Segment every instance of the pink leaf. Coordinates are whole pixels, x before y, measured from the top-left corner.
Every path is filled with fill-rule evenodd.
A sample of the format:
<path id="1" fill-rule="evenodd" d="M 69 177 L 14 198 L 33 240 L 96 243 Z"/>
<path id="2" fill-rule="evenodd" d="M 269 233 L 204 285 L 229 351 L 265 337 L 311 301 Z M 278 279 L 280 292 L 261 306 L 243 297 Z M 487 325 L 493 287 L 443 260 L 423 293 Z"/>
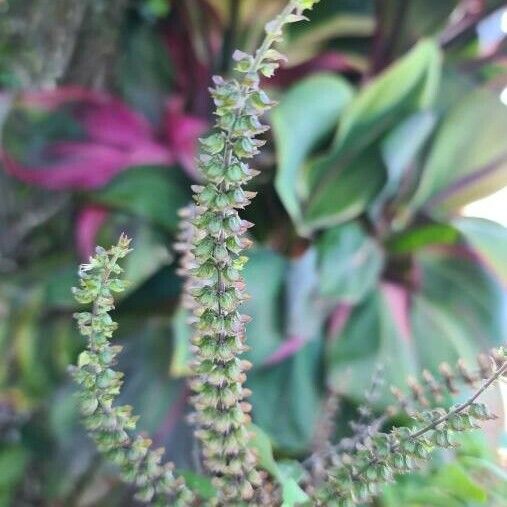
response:
<path id="1" fill-rule="evenodd" d="M 48 90 L 27 91 L 22 93 L 19 99 L 20 104 L 27 107 L 36 107 L 48 110 L 52 110 L 70 102 L 78 102 L 99 103 L 107 99 L 107 95 L 102 93 L 77 86 L 66 86 Z"/>
<path id="2" fill-rule="evenodd" d="M 85 129 L 90 139 L 99 143 L 109 144 L 121 147 L 128 148 L 134 146 L 140 142 L 153 140 L 154 134 L 150 125 L 144 117 L 129 108 L 118 100 L 110 97 L 100 103 L 85 103 L 77 107 L 75 113 L 75 117 Z"/>
<path id="3" fill-rule="evenodd" d="M 47 151 L 54 161 L 44 163 L 38 166 L 27 166 L 19 163 L 6 153 L 2 152 L 2 159 L 6 172 L 27 183 L 55 190 L 60 189 L 88 189 L 100 187 L 106 183 L 124 167 L 125 157 L 121 152 L 113 148 L 86 143 L 61 143 L 50 146 Z"/>
<path id="4" fill-rule="evenodd" d="M 72 111 L 77 121 L 81 123 L 87 135 L 87 140 L 58 142 L 52 144 L 47 147 L 40 163 L 29 166 L 20 163 L 4 151 L 0 153 L 1 158 L 8 173 L 27 183 L 51 189 L 92 189 L 102 186 L 110 181 L 118 173 L 129 166 L 147 164 L 169 164 L 174 161 L 171 152 L 157 140 L 148 121 L 117 99 L 102 93 L 94 92 L 75 87 L 68 87 L 47 91 L 25 93 L 21 99 L 22 104 L 43 107 L 51 109 L 67 103 L 72 104 Z"/>
<path id="5" fill-rule="evenodd" d="M 198 138 L 209 129 L 208 122 L 201 118 L 193 115 L 184 114 L 183 109 L 183 103 L 181 98 L 173 98 L 167 102 L 164 122 L 165 134 L 170 148 L 175 158 L 182 166 L 188 175 L 195 179 L 199 179 L 199 176 L 196 165 L 196 161 L 198 146 Z"/>
<path id="6" fill-rule="evenodd" d="M 107 209 L 101 206 L 93 205 L 84 208 L 78 213 L 75 231 L 76 248 L 82 260 L 86 260 L 93 254 L 96 243 L 96 237 L 101 227 L 105 221 L 108 215 Z"/>
<path id="7" fill-rule="evenodd" d="M 27 166 L 17 162 L 8 154 L 4 151 L 0 153 L 0 157 L 7 173 L 29 184 L 35 185 L 54 190 L 65 189 L 89 189 L 98 188 L 109 182 L 117 173 L 130 166 L 140 164 L 170 163 L 171 159 L 169 152 L 160 146 L 152 144 L 141 145 L 130 151 L 122 150 L 114 147 L 84 142 L 63 142 L 50 145 L 46 151 L 47 161 L 37 166 Z"/>
<path id="8" fill-rule="evenodd" d="M 381 286 L 381 290 L 386 300 L 394 322 L 402 338 L 407 342 L 412 341 L 412 334 L 410 322 L 410 302 L 409 291 L 401 285 L 385 282 Z"/>
<path id="9" fill-rule="evenodd" d="M 90 139 L 102 143 L 127 147 L 143 139 L 152 139 L 154 134 L 148 121 L 141 115 L 131 109 L 121 101 L 107 94 L 72 86 L 33 92 L 26 92 L 22 94 L 19 101 L 22 106 L 37 107 L 52 110 L 70 103 L 73 107 L 73 115 L 84 128 Z"/>
<path id="10" fill-rule="evenodd" d="M 272 366 L 277 364 L 287 359 L 297 353 L 308 341 L 305 337 L 295 336 L 287 339 L 283 341 L 275 351 L 264 361 L 263 366 Z"/>
<path id="11" fill-rule="evenodd" d="M 338 337 L 343 330 L 350 316 L 352 309 L 352 305 L 346 304 L 339 304 L 334 310 L 331 315 L 329 321 L 329 336 L 334 337 Z"/>

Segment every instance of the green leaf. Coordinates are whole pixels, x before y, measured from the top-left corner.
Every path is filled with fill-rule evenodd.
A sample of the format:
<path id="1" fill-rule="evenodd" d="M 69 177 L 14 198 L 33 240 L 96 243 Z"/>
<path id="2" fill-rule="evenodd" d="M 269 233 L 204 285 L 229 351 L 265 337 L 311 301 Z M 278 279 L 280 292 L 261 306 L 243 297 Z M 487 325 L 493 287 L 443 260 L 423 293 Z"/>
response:
<path id="1" fill-rule="evenodd" d="M 150 16 L 158 17 L 162 18 L 168 15 L 171 8 L 171 4 L 165 0 L 146 0 L 144 8 Z"/>
<path id="2" fill-rule="evenodd" d="M 384 492 L 382 506 L 385 507 L 424 507 L 428 506 L 435 507 L 463 507 L 463 503 L 451 496 L 442 489 L 432 485 L 431 480 L 424 481 L 415 481 L 411 484 L 412 476 L 403 484 L 396 483 L 387 487 Z"/>
<path id="3" fill-rule="evenodd" d="M 505 331 L 502 319 L 502 290 L 482 267 L 468 258 L 443 251 L 426 250 L 418 252 L 415 258 L 421 284 L 419 293 L 413 297 L 413 305 L 411 315 L 411 322 L 421 366 L 436 372 L 439 363 L 446 361 L 453 364 L 461 357 L 471 364 L 479 351 L 488 349 L 502 342 Z"/>
<path id="4" fill-rule="evenodd" d="M 125 346 L 119 359 L 122 361 L 122 370 L 126 372 L 122 394 L 135 408 L 135 412 L 142 415 L 139 424 L 139 430 L 155 434 L 160 431 L 169 413 L 171 413 L 171 425 L 178 427 L 184 421 L 185 396 L 185 380 L 168 381 L 167 371 L 173 350 L 171 340 L 169 339 L 171 324 L 170 318 L 161 316 L 155 319 L 142 319 L 128 314 L 118 319 L 119 327 L 116 333 L 117 340 Z M 174 446 L 174 452 L 183 452 L 179 444 L 184 447 L 188 442 L 183 435 L 176 430 L 170 436 L 177 439 L 178 445 Z M 167 428 L 162 436 L 167 437 Z M 187 446 L 184 455 L 189 451 Z"/>
<path id="5" fill-rule="evenodd" d="M 507 228 L 495 222 L 478 218 L 460 218 L 453 221 L 453 225 L 459 230 L 466 240 L 479 255 L 485 264 L 498 279 L 507 287 L 507 263 L 505 258 L 507 250 Z"/>
<path id="6" fill-rule="evenodd" d="M 205 500 L 210 500 L 216 496 L 216 491 L 212 483 L 210 478 L 200 474 L 194 472 L 189 470 L 176 470 L 176 473 L 184 478 L 189 488 L 199 495 L 199 497 Z"/>
<path id="7" fill-rule="evenodd" d="M 319 371 L 322 333 L 325 316 L 318 293 L 318 281 L 315 270 L 316 253 L 310 248 L 307 254 L 290 262 L 272 251 L 255 249 L 243 273 L 252 298 L 243 306 L 245 313 L 254 317 L 247 330 L 248 342 L 252 348 L 247 357 L 255 366 L 248 376 L 248 385 L 253 391 L 251 400 L 254 406 L 255 420 L 284 448 L 303 450 L 311 437 L 315 416 L 319 401 Z M 290 339 L 299 341 L 299 348 L 292 351 L 292 355 L 273 367 L 264 362 Z M 278 414 L 276 419 L 271 416 L 274 412 Z"/>
<path id="8" fill-rule="evenodd" d="M 170 375 L 173 377 L 184 377 L 190 374 L 190 361 L 191 357 L 190 346 L 190 340 L 192 336 L 192 329 L 188 322 L 190 316 L 188 311 L 182 307 L 180 307 L 173 317 L 172 322 L 174 341 L 174 349 L 169 370 Z"/>
<path id="9" fill-rule="evenodd" d="M 394 128 L 386 137 L 383 141 L 381 147 L 382 157 L 387 168 L 387 182 L 376 200 L 375 205 L 379 207 L 388 199 L 394 196 L 399 196 L 400 190 L 400 184 L 413 167 L 415 160 L 434 128 L 436 121 L 435 115 L 429 111 L 423 111 L 414 114 Z"/>
<path id="10" fill-rule="evenodd" d="M 27 451 L 22 447 L 18 445 L 0 446 L 0 491 L 4 490 L 13 491 L 19 481 L 22 479 L 28 459 Z"/>
<path id="11" fill-rule="evenodd" d="M 429 107 L 434 101 L 438 88 L 440 76 L 441 55 L 437 45 L 434 41 L 428 39 L 420 42 L 407 55 L 400 59 L 360 92 L 344 113 L 338 133 L 337 142 L 341 145 L 357 143 L 362 137 L 374 135 L 378 128 L 401 114 Z"/>
<path id="12" fill-rule="evenodd" d="M 304 59 L 308 59 L 320 53 L 330 42 L 340 38 L 354 39 L 360 43 L 372 35 L 375 28 L 375 20 L 371 2 L 366 2 L 353 0 L 344 2 L 322 1 L 315 5 L 314 9 L 310 12 L 304 13 L 311 19 L 310 23 L 301 23 L 289 28 L 288 35 L 290 41 L 286 51 L 290 61 L 294 64 L 300 63 Z M 368 67 L 367 49 L 356 43 L 351 50 L 347 52 L 346 58 L 352 60 L 361 62 L 361 70 Z M 347 48 L 345 44 L 340 44 L 340 52 Z"/>
<path id="13" fill-rule="evenodd" d="M 178 169 L 173 168 L 143 166 L 131 168 L 121 173 L 104 188 L 92 195 L 94 201 L 109 207 L 143 218 L 172 232 L 176 231 L 179 221 L 177 211 L 189 202 L 190 196 L 187 183 Z"/>
<path id="14" fill-rule="evenodd" d="M 305 169 L 305 178 L 301 185 L 300 196 L 306 200 L 303 213 L 306 232 L 322 227 L 329 227 L 354 218 L 364 212 L 386 183 L 386 176 L 381 154 L 381 144 L 383 137 L 397 124 L 415 112 L 426 108 L 433 102 L 439 82 L 441 53 L 434 42 L 426 40 L 421 42 L 406 56 L 398 61 L 363 89 L 346 108 L 343 114 L 334 144 L 327 155 L 314 160 Z"/>
<path id="15" fill-rule="evenodd" d="M 446 245 L 455 244 L 459 238 L 459 233 L 454 227 L 444 224 L 428 224 L 415 227 L 394 235 L 387 239 L 386 246 L 389 251 L 394 254 L 405 254 L 415 252 L 431 245 Z"/>
<path id="16" fill-rule="evenodd" d="M 337 335 L 332 337 L 330 349 L 326 355 L 329 363 L 330 384 L 345 389 L 346 395 L 358 403 L 364 401 L 364 392 L 371 384 L 372 373 L 378 365 L 383 365 L 386 384 L 406 389 L 406 377 L 416 371 L 415 345 L 408 324 L 408 293 L 403 287 L 392 284 L 383 284 L 354 309 L 343 329 Z M 378 401 L 379 406 L 386 406 L 391 400 L 388 393 L 383 393 L 383 398 Z"/>
<path id="17" fill-rule="evenodd" d="M 44 330 L 41 325 L 40 314 L 43 305 L 42 292 L 39 287 L 24 294 L 24 302 L 18 305 L 11 313 L 12 326 L 9 331 L 15 350 L 16 367 L 19 371 L 21 384 L 31 395 L 42 396 L 50 386 L 50 371 L 48 367 L 51 363 L 51 342 L 44 334 Z"/>
<path id="18" fill-rule="evenodd" d="M 480 350 L 478 346 L 474 344 L 473 337 L 456 317 L 456 314 L 449 309 L 422 295 L 418 295 L 413 298 L 413 306 L 411 314 L 411 322 L 414 336 L 416 339 L 418 355 L 421 366 L 433 372 L 437 372 L 439 363 L 446 361 L 450 364 L 455 364 L 458 359 L 462 359 L 469 364 L 474 364 L 474 358 Z"/>
<path id="19" fill-rule="evenodd" d="M 68 308 L 74 308 L 78 305 L 73 297 L 69 297 L 70 292 L 72 287 L 76 285 L 78 278 L 75 262 L 69 263 L 64 262 L 64 259 L 60 258 L 59 266 L 56 267 L 50 272 L 52 276 L 48 276 L 47 284 L 45 290 L 45 302 L 49 307 Z"/>
<path id="20" fill-rule="evenodd" d="M 260 365 L 270 354 L 274 352 L 284 338 L 281 320 L 279 316 L 282 311 L 281 304 L 281 297 L 283 293 L 284 278 L 287 267 L 287 261 L 280 255 L 268 249 L 255 249 L 250 252 L 250 258 L 243 272 L 248 290 L 251 297 L 242 307 L 244 313 L 252 317 L 252 321 L 248 326 L 247 332 L 253 346 L 246 357 L 255 365 Z"/>
<path id="21" fill-rule="evenodd" d="M 372 35 L 375 27 L 375 21 L 372 15 L 349 12 L 343 12 L 343 6 L 332 2 L 321 2 L 313 12 L 308 15 L 312 21 L 308 24 L 299 24 L 290 32 L 294 34 L 286 51 L 289 62 L 296 64 L 309 59 L 319 54 L 322 50 L 323 45 L 334 39 L 341 37 L 366 38 Z M 348 51 L 341 45 L 340 51 L 347 63 L 362 71 L 367 70 L 368 62 L 366 54 L 362 55 L 357 51 Z M 341 12 L 329 12 L 337 9 Z"/>
<path id="22" fill-rule="evenodd" d="M 315 248 L 310 247 L 304 254 L 290 261 L 287 272 L 285 287 L 285 337 L 296 337 L 303 342 L 320 339 L 322 335 L 324 324 L 332 302 L 324 300 L 319 293 L 318 255 Z"/>
<path id="23" fill-rule="evenodd" d="M 321 393 L 320 385 L 322 362 L 322 340 L 315 340 L 309 342 L 288 359 L 272 367 L 255 368 L 249 373 L 247 385 L 253 392 L 251 398 L 256 423 L 261 426 L 271 436 L 278 446 L 292 452 L 303 452 L 307 449 L 313 434 L 313 429 L 320 405 Z M 251 338 L 249 344 L 255 348 L 255 335 L 250 334 Z"/>
<path id="24" fill-rule="evenodd" d="M 507 473 L 504 468 L 494 462 L 489 458 L 487 459 L 483 458 L 479 458 L 471 456 L 464 456 L 460 459 L 467 467 L 474 468 L 490 472 L 494 476 L 507 485 Z"/>
<path id="25" fill-rule="evenodd" d="M 435 480 L 435 484 L 455 496 L 466 501 L 472 501 L 481 503 L 485 503 L 488 497 L 486 490 L 473 479 L 462 466 L 456 463 L 452 463 L 446 465 L 440 469 Z"/>
<path id="26" fill-rule="evenodd" d="M 428 208 L 433 212 L 457 209 L 463 205 L 478 199 L 507 184 L 507 148 L 505 144 L 505 133 L 507 129 L 507 109 L 500 102 L 498 96 L 487 90 L 481 89 L 469 94 L 455 105 L 451 109 L 442 122 L 423 170 L 419 186 L 412 200 L 412 207 L 417 208 L 429 202 Z"/>
<path id="27" fill-rule="evenodd" d="M 303 491 L 296 481 L 292 478 L 287 478 L 283 480 L 282 487 L 282 498 L 283 500 L 282 507 L 291 507 L 302 504 L 310 500 L 309 496 Z"/>
<path id="28" fill-rule="evenodd" d="M 376 147 L 369 147 L 362 152 L 358 154 L 351 160 L 345 160 L 346 166 L 341 167 L 340 162 L 327 166 L 328 171 L 316 182 L 316 186 L 309 192 L 310 197 L 304 211 L 304 225 L 302 229 L 302 233 L 308 233 L 314 229 L 330 227 L 354 219 L 364 211 L 383 187 L 386 180 L 384 167 L 379 153 Z M 310 165 L 307 170 L 308 175 L 314 169 Z"/>
<path id="29" fill-rule="evenodd" d="M 150 277 L 126 297 L 121 300 L 121 310 L 127 312 L 131 312 L 137 315 L 141 313 L 144 315 L 154 313 L 167 315 L 170 310 L 177 307 L 181 291 L 182 280 L 175 272 L 177 266 L 173 263 L 168 265 L 164 265 L 159 269 L 157 269 L 154 275 Z M 162 265 L 165 263 L 164 258 L 161 254 Z"/>
<path id="30" fill-rule="evenodd" d="M 409 164 L 410 164 L 431 133 L 435 125 L 435 117 L 433 113 L 429 111 L 422 111 L 411 116 L 394 128 L 386 138 L 382 144 L 382 154 L 389 171 L 390 181 L 398 182 Z"/>
<path id="31" fill-rule="evenodd" d="M 297 482 L 298 482 L 304 478 L 306 474 L 306 470 L 300 461 L 295 460 L 291 459 L 285 459 L 277 461 L 278 466 L 281 470 L 284 476 L 292 478 Z"/>
<path id="32" fill-rule="evenodd" d="M 326 231 L 318 241 L 320 290 L 323 295 L 347 303 L 358 303 L 376 286 L 382 270 L 384 262 L 383 252 L 375 240 L 368 236 L 357 222 L 351 222 Z"/>
<path id="33" fill-rule="evenodd" d="M 250 427 L 251 437 L 249 441 L 249 445 L 256 450 L 259 460 L 259 465 L 265 470 L 270 473 L 273 477 L 278 478 L 280 472 L 273 456 L 273 451 L 271 441 L 268 435 L 259 427 L 251 423 Z"/>
<path id="34" fill-rule="evenodd" d="M 272 115 L 273 130 L 277 146 L 278 169 L 275 182 L 275 186 L 282 201 L 293 220 L 297 223 L 301 220 L 301 212 L 298 196 L 298 183 L 301 168 L 306 158 L 318 142 L 335 128 L 339 117 L 345 105 L 351 100 L 353 92 L 345 80 L 336 76 L 323 74 L 307 78 L 290 89 L 284 96 Z"/>
<path id="35" fill-rule="evenodd" d="M 309 497 L 300 487 L 294 477 L 287 474 L 287 469 L 278 466 L 273 456 L 273 451 L 271 441 L 268 435 L 257 426 L 252 424 L 250 427 L 252 434 L 250 441 L 250 445 L 256 450 L 259 457 L 259 462 L 260 466 L 270 473 L 280 484 L 282 488 L 282 492 L 283 502 L 282 507 L 293 507 L 302 503 L 309 501 Z"/>
<path id="36" fill-rule="evenodd" d="M 140 224 L 132 235 L 133 239 L 133 250 L 126 260 L 123 266 L 124 270 L 124 278 L 131 284 L 123 294 L 124 297 L 132 292 L 164 266 L 168 265 L 172 260 L 171 256 L 163 236 L 153 229 L 148 225 Z"/>

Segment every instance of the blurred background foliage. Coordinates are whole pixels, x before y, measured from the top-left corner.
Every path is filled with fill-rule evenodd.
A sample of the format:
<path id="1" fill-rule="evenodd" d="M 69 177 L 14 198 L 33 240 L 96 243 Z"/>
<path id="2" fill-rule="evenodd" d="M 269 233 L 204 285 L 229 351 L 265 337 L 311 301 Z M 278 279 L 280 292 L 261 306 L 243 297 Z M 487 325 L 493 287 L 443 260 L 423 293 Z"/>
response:
<path id="1" fill-rule="evenodd" d="M 244 306 L 253 319 L 249 327 L 253 418 L 268 442 L 265 460 L 272 461 L 270 445 L 280 466 L 294 474 L 294 458 L 304 457 L 311 447 L 323 400 L 330 388 L 344 393 L 336 435 L 346 435 L 377 364 L 384 366 L 385 384 L 407 389 L 406 376 L 461 358 L 471 362 L 477 353 L 505 341 L 505 289 L 507 282 L 507 230 L 496 222 L 465 216 L 466 205 L 507 186 L 507 106 L 507 43 L 507 13 L 501 0 L 322 0 L 311 16 L 311 23 L 290 30 L 284 49 L 290 61 L 268 85 L 280 104 L 268 120 L 274 128 L 256 165 L 262 171 L 252 187 L 260 193 L 245 216 L 256 224 L 246 277 L 252 299 Z M 189 326 L 179 304 L 181 282 L 175 273 L 177 260 L 173 247 L 178 222 L 177 211 L 189 201 L 189 184 L 199 179 L 194 163 L 197 137 L 213 125 L 208 89 L 212 73 L 229 73 L 233 48 L 254 49 L 266 21 L 282 6 L 282 0 L 0 0 L 0 126 L 0 506 L 134 506 L 130 491 L 118 482 L 113 469 L 101 462 L 80 426 L 67 369 L 84 345 L 70 317 L 76 308 L 69 289 L 76 281 L 76 265 L 90 254 L 95 243 L 111 244 L 122 230 L 134 238 L 135 251 L 127 262 L 127 278 L 134 283 L 116 311 L 120 326 L 117 338 L 125 347 L 120 366 L 127 374 L 123 396 L 142 416 L 140 427 L 151 432 L 182 471 L 195 469 L 195 444 L 186 422 Z M 459 452 L 436 456 L 433 468 L 387 489 L 376 505 L 386 507 L 506 505 L 507 481 L 497 453 L 503 435 L 502 419 L 485 433 L 466 440 Z M 391 402 L 387 391 L 375 401 L 380 412 Z M 210 486 L 193 472 L 185 472 L 201 490 Z M 499 400 L 492 396 L 498 414 L 503 412 Z"/>

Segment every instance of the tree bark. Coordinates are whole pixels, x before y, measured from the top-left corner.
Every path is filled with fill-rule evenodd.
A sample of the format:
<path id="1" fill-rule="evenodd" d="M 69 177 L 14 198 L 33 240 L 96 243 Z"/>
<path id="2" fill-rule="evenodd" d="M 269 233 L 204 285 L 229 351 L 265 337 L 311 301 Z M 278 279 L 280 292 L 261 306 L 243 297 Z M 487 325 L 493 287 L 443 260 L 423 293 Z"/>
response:
<path id="1" fill-rule="evenodd" d="M 128 0 L 22 0 L 15 2 L 11 2 L 0 23 L 1 39 L 7 42 L 9 48 L 10 66 L 16 77 L 17 85 L 22 88 L 51 88 L 59 84 L 71 83 L 96 88 L 109 87 L 112 83 L 112 74 L 113 64 L 117 51 L 121 27 Z"/>
<path id="2" fill-rule="evenodd" d="M 78 84 L 97 89 L 114 87 L 114 66 L 125 12 L 128 0 L 94 0 L 89 3 L 78 37 L 78 41 L 66 73 L 63 77 L 63 82 Z"/>

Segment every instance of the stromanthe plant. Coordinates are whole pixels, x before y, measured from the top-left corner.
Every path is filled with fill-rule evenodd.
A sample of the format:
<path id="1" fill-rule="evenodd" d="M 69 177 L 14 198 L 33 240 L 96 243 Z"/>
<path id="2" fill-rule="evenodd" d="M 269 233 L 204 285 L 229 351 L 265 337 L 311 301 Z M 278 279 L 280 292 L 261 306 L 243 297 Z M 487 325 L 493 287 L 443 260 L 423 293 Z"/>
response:
<path id="1" fill-rule="evenodd" d="M 137 499 L 150 505 L 162 506 L 219 505 L 296 505 L 296 499 L 289 503 L 261 467 L 251 442 L 249 390 L 243 387 L 250 364 L 240 358 L 247 349 L 245 330 L 249 317 L 240 313 L 240 306 L 247 297 L 241 271 L 248 259 L 242 252 L 251 244 L 246 234 L 252 224 L 240 218 L 238 211 L 248 205 L 254 195 L 243 187 L 257 173 L 245 162 L 257 154 L 263 142 L 256 137 L 268 129 L 259 120 L 274 104 L 260 87 L 260 78 L 272 76 L 283 57 L 273 46 L 281 39 L 284 25 L 304 19 L 303 12 L 314 5 L 316 0 L 292 0 L 274 20 L 266 25 L 266 37 L 254 55 L 235 51 L 237 77 L 228 80 L 216 76 L 211 91 L 216 107 L 216 130 L 201 140 L 199 163 L 203 183 L 193 187 L 195 204 L 183 210 L 178 250 L 182 253 L 180 272 L 185 276 L 184 305 L 191 310 L 194 329 L 191 385 L 194 411 L 191 417 L 200 446 L 200 459 L 215 488 L 215 498 L 204 500 L 191 491 L 183 479 L 174 475 L 172 463 L 162 463 L 163 449 L 152 449 L 150 438 L 135 433 L 137 417 L 132 415 L 132 407 L 115 405 L 122 385 L 122 374 L 113 368 L 121 347 L 109 343 L 117 324 L 109 316 L 114 307 L 114 295 L 126 289 L 119 263 L 129 252 L 130 240 L 122 234 L 117 245 L 108 250 L 98 247 L 94 256 L 79 269 L 80 286 L 73 291 L 78 302 L 92 305 L 92 310 L 76 314 L 79 330 L 88 343 L 71 372 L 80 387 L 80 406 L 85 425 L 100 451 L 117 466 L 124 480 L 136 487 Z M 343 442 L 333 442 L 333 436 L 303 462 L 300 483 L 306 492 L 298 503 L 325 506 L 347 506 L 366 502 L 397 475 L 411 471 L 428 458 L 430 451 L 451 446 L 451 433 L 469 430 L 493 416 L 478 398 L 485 389 L 504 376 L 507 366 L 504 353 L 499 350 L 487 363 L 490 367 L 481 369 L 484 380 L 467 401 L 449 408 L 433 406 L 417 408 L 409 412 L 413 425 L 382 431 L 387 418 L 370 419 L 365 409 L 354 429 L 355 435 Z M 439 386 L 436 380 L 425 375 L 425 382 L 434 393 Z M 412 383 L 415 401 L 421 401 L 421 389 Z M 399 404 L 406 408 L 408 403 L 396 392 Z M 332 427 L 333 414 L 326 414 L 328 427 Z M 329 407 L 336 409 L 338 405 L 331 397 Z"/>

